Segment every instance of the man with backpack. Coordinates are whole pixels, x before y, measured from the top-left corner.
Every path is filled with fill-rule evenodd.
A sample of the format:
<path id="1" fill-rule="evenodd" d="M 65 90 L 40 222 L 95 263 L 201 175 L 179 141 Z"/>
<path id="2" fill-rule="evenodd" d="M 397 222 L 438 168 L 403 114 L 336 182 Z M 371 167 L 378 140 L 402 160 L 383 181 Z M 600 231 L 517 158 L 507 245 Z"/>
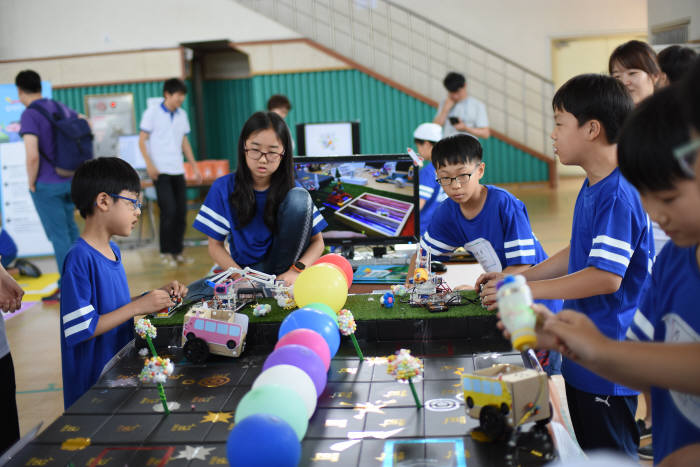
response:
<path id="1" fill-rule="evenodd" d="M 86 120 L 81 122 L 78 113 L 57 101 L 41 97 L 41 77 L 33 70 L 23 70 L 15 78 L 19 99 L 26 107 L 21 117 L 20 130 L 25 146 L 29 187 L 33 202 L 47 236 L 53 246 L 59 274 L 61 274 L 65 256 L 79 234 L 74 215 L 75 207 L 71 199 L 71 172 L 84 160 L 92 157 L 91 140 Z M 45 297 L 44 301 L 58 301 L 60 297 L 60 281 L 59 288 L 50 297 Z"/>

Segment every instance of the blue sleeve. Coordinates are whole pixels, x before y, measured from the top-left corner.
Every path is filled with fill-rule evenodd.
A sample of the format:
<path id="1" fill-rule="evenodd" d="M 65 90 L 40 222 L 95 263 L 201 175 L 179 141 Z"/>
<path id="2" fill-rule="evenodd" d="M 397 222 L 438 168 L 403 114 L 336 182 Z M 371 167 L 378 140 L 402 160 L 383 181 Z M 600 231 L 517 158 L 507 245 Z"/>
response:
<path id="1" fill-rule="evenodd" d="M 502 206 L 500 216 L 502 220 L 504 228 L 504 249 L 506 266 L 516 265 L 533 264 L 537 264 L 536 248 L 536 244 L 525 206 L 522 202 L 516 199 L 506 199 Z"/>
<path id="2" fill-rule="evenodd" d="M 92 276 L 88 259 L 72 250 L 74 254 L 70 254 L 66 257 L 63 273 L 61 277 L 61 302 L 60 307 L 62 336 L 65 340 L 67 346 L 72 347 L 92 337 L 96 328 L 99 317 L 98 313 L 91 302 L 93 288 L 89 279 Z"/>
<path id="3" fill-rule="evenodd" d="M 436 189 L 439 189 L 439 185 L 437 183 L 435 179 L 435 174 L 433 170 L 430 170 L 428 166 L 424 166 L 419 172 L 419 197 L 422 199 L 428 200 L 432 198 L 434 194 Z"/>
<path id="4" fill-rule="evenodd" d="M 142 116 L 142 118 L 139 126 L 140 130 L 148 133 L 152 132 L 154 128 L 153 119 L 153 108 L 155 107 L 150 107 L 145 110 Z"/>
<path id="5" fill-rule="evenodd" d="M 226 203 L 228 203 L 228 197 L 229 193 L 226 192 L 226 184 L 223 177 L 214 182 L 205 199 L 194 221 L 193 227 L 201 232 L 214 239 L 222 242 L 231 231 L 231 219 L 226 218 L 227 214 Z"/>
<path id="6" fill-rule="evenodd" d="M 617 197 L 605 200 L 603 205 L 597 209 L 593 222 L 593 237 L 591 249 L 586 264 L 587 268 L 591 266 L 624 277 L 630 262 L 642 226 L 638 225 L 638 220 L 634 214 L 630 205 Z"/>
<path id="7" fill-rule="evenodd" d="M 313 236 L 323 231 L 328 225 L 321 213 L 314 204 L 313 206 L 312 228 L 311 235 Z"/>
<path id="8" fill-rule="evenodd" d="M 434 259 L 441 260 L 448 259 L 449 255 L 457 248 L 465 243 L 464 239 L 457 238 L 457 234 L 456 224 L 450 212 L 450 203 L 442 203 L 435 212 L 427 229 L 421 237 L 420 246 L 429 252 Z"/>
<path id="9" fill-rule="evenodd" d="M 653 317 L 658 313 L 657 297 L 662 288 L 659 282 L 659 269 L 655 265 L 653 269 L 654 273 L 649 278 L 642 296 L 639 307 L 635 312 L 632 322 L 626 334 L 626 338 L 630 340 L 644 342 L 650 342 L 654 340 L 655 327 L 653 323 L 657 320 Z"/>
<path id="10" fill-rule="evenodd" d="M 37 118 L 44 118 L 36 110 L 32 109 L 26 109 L 22 114 L 20 120 L 20 135 L 23 136 L 26 134 L 33 134 L 38 136 L 39 132 L 39 128 Z"/>

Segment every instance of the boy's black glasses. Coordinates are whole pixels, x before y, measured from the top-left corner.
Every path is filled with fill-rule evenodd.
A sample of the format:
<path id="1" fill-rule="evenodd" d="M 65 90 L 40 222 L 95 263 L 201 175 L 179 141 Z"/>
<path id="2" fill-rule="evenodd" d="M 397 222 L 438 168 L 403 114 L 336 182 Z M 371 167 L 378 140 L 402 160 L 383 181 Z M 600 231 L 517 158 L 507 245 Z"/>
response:
<path id="1" fill-rule="evenodd" d="M 450 186 L 455 181 L 459 182 L 460 186 L 466 184 L 470 179 L 473 174 L 476 170 L 472 171 L 474 172 L 468 174 L 464 173 L 459 175 L 455 177 L 443 177 L 435 179 L 440 186 Z"/>
<path id="2" fill-rule="evenodd" d="M 261 151 L 257 149 L 250 149 L 244 148 L 244 150 L 248 156 L 250 156 L 254 160 L 258 160 L 264 155 L 269 162 L 276 162 L 282 158 L 285 153 L 279 153 L 270 151 L 266 152 Z"/>
<path id="3" fill-rule="evenodd" d="M 138 199 L 135 199 L 127 197 L 112 193 L 109 193 L 110 196 L 117 198 L 123 199 L 131 202 L 135 210 L 141 210 L 143 205 Z"/>
<path id="4" fill-rule="evenodd" d="M 694 167 L 698 154 L 700 151 L 700 138 L 697 138 L 673 149 L 673 152 L 675 157 L 684 173 L 690 177 L 695 178 Z"/>

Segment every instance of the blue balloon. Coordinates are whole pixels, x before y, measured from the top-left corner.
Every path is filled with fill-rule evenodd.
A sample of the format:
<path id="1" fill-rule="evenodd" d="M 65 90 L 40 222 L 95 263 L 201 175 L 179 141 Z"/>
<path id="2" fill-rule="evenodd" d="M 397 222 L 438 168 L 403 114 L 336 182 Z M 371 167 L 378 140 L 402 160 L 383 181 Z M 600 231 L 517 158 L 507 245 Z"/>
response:
<path id="1" fill-rule="evenodd" d="M 336 354 L 340 344 L 340 335 L 338 325 L 330 316 L 323 312 L 312 308 L 302 308 L 289 314 L 282 322 L 277 338 L 281 338 L 286 334 L 296 329 L 304 328 L 313 330 L 322 336 L 327 342 L 332 359 Z"/>
<path id="2" fill-rule="evenodd" d="M 301 445 L 295 432 L 290 425 L 278 417 L 269 414 L 260 413 L 251 415 L 236 423 L 229 435 L 227 443 L 227 453 L 229 464 L 233 467 L 239 466 L 244 467 L 266 467 L 270 466 L 283 467 L 296 467 L 299 463 L 301 456 Z"/>

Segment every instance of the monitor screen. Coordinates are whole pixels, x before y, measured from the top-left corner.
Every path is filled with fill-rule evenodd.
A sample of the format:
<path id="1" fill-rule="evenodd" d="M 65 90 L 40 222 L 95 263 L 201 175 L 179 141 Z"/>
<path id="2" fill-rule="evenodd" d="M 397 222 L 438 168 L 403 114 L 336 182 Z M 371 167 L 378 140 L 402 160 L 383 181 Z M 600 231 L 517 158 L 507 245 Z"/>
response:
<path id="1" fill-rule="evenodd" d="M 322 233 L 325 243 L 333 245 L 354 244 L 391 244 L 416 242 L 419 235 L 418 180 L 409 156 L 405 154 L 390 155 L 357 155 L 353 156 L 299 157 L 294 159 L 297 184 L 307 189 L 310 193 L 313 201 L 329 225 Z"/>
<path id="2" fill-rule="evenodd" d="M 299 155 L 314 156 L 352 155 L 360 153 L 359 132 L 359 122 L 327 122 L 325 123 L 305 123 L 297 124 L 297 135 L 298 151 Z"/>
<path id="3" fill-rule="evenodd" d="M 146 164 L 140 149 L 139 146 L 139 135 L 125 135 L 118 137 L 118 155 L 132 166 L 135 170 L 146 169 Z"/>

